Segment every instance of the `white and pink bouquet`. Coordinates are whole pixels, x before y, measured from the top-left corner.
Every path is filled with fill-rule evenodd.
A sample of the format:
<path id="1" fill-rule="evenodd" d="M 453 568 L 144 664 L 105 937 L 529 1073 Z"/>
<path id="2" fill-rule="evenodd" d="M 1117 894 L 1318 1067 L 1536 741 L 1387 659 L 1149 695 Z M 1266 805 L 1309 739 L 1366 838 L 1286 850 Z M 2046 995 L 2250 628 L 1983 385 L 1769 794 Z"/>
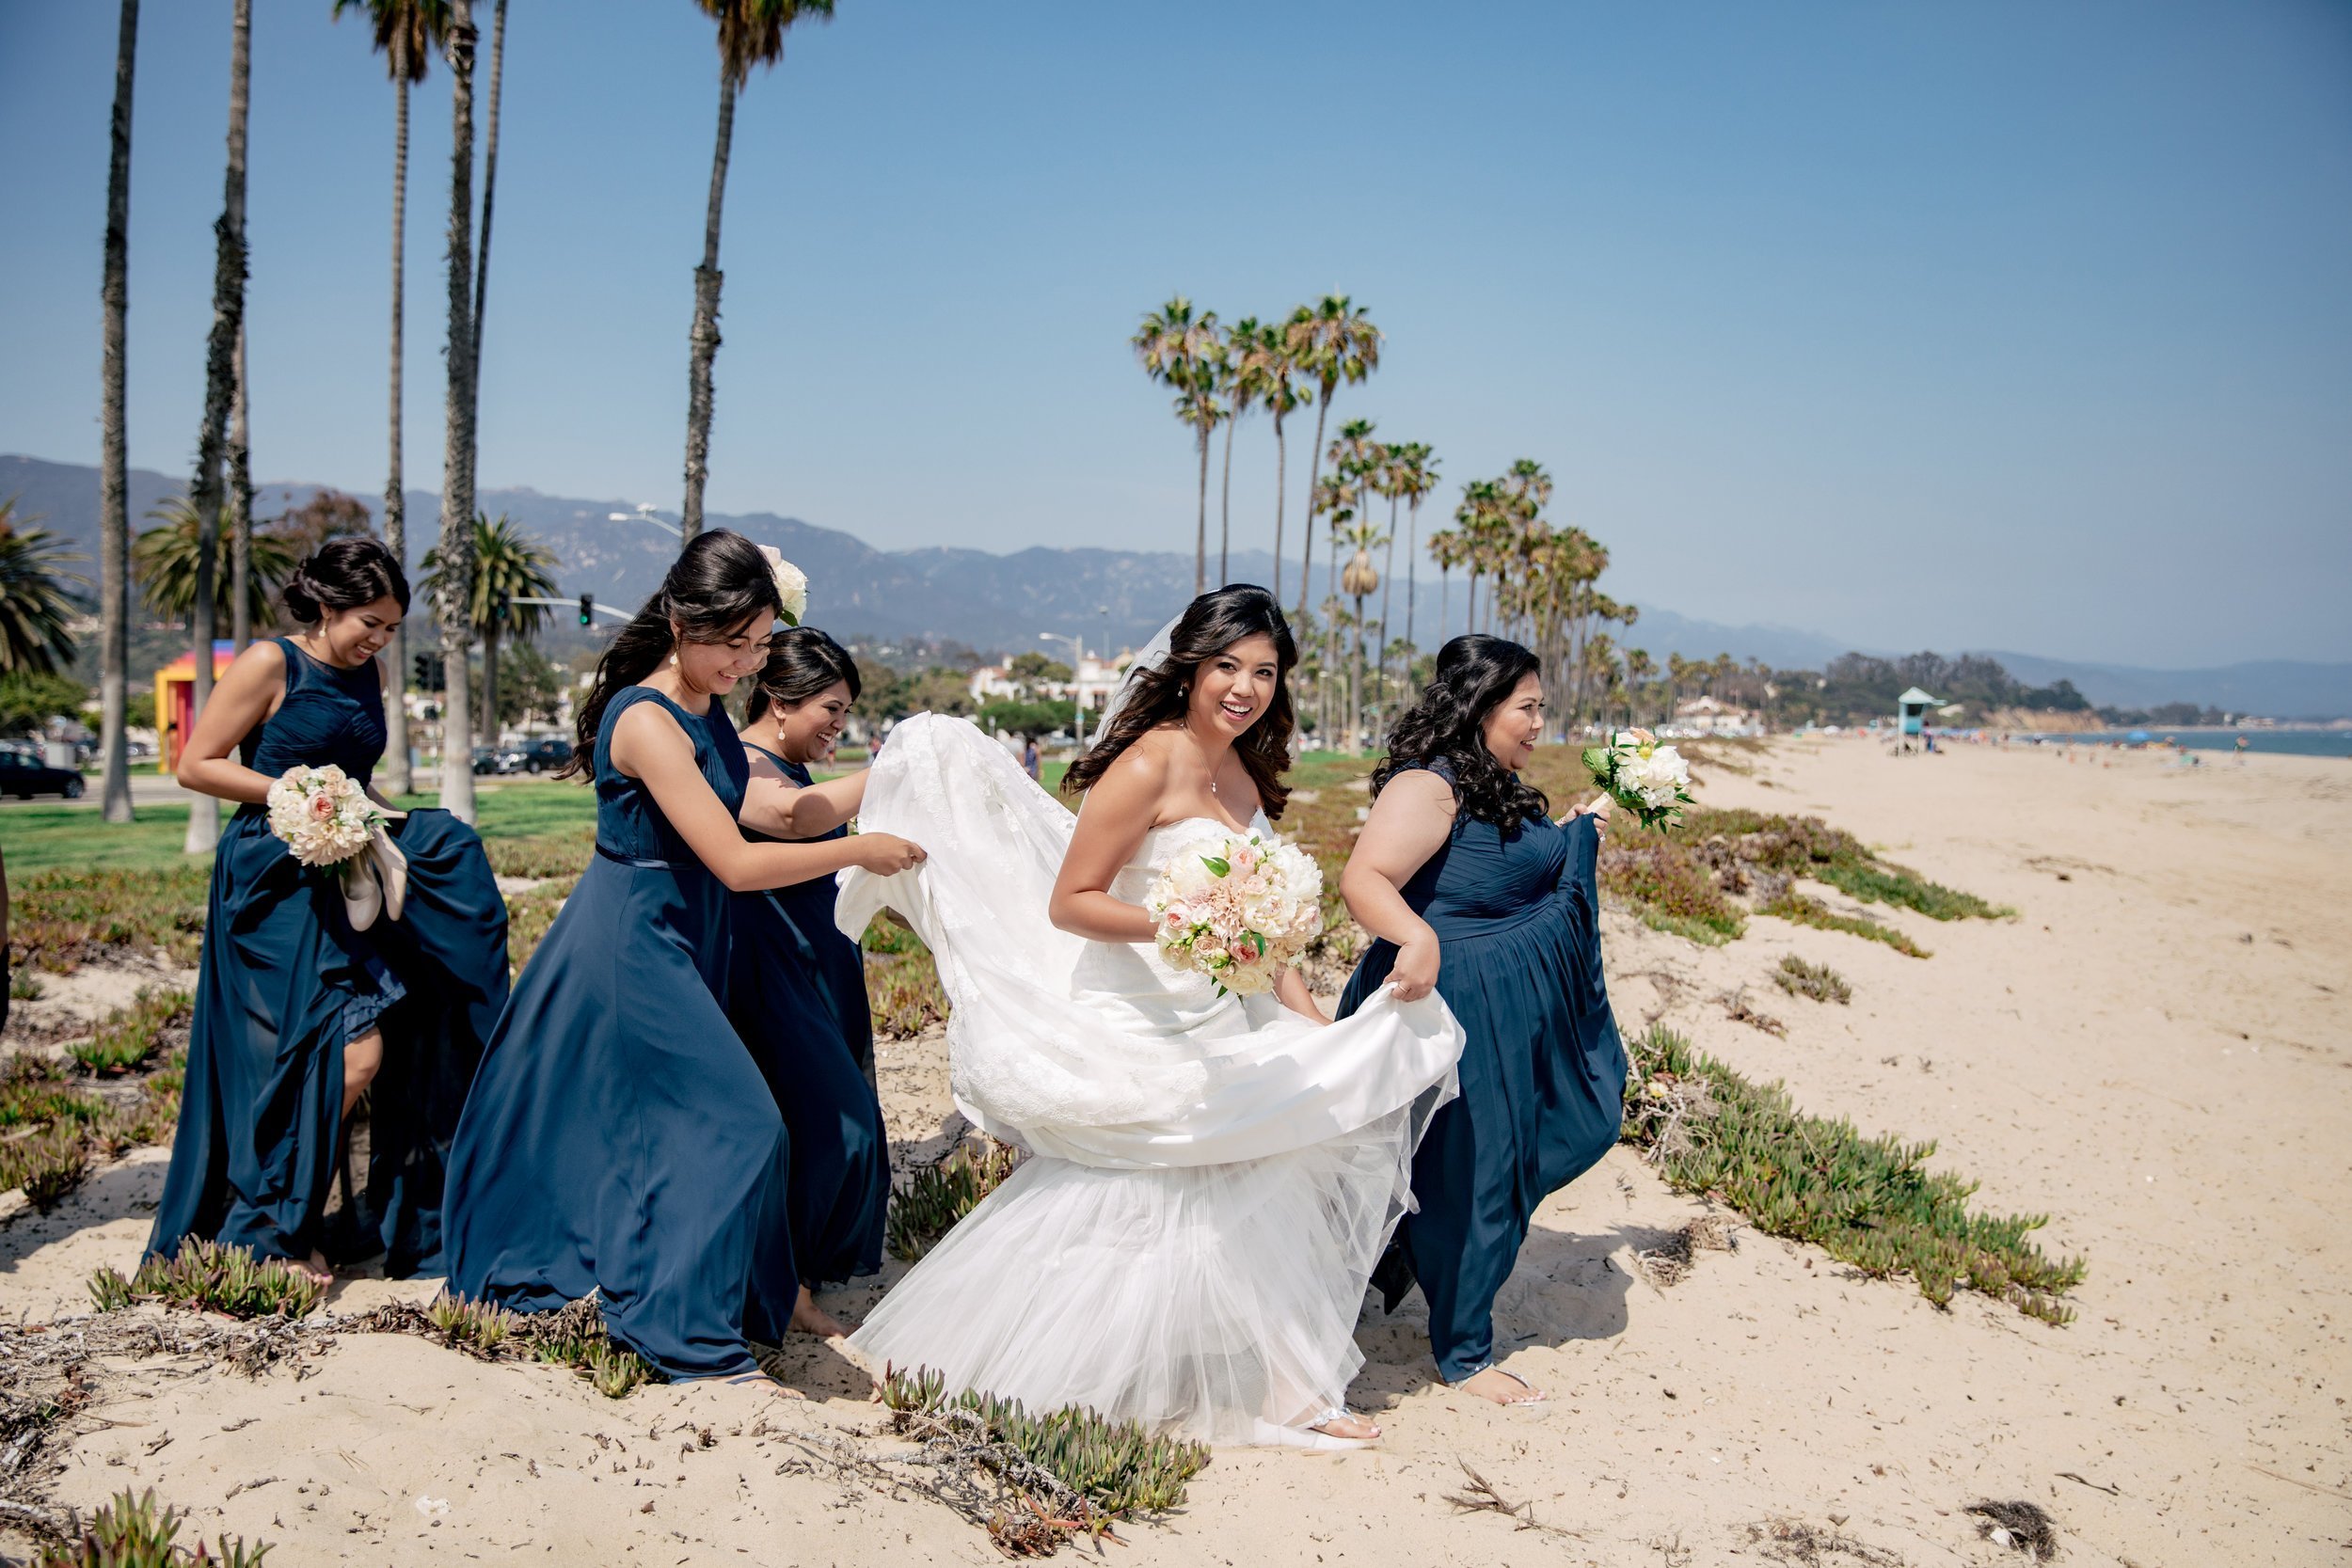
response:
<path id="1" fill-rule="evenodd" d="M 1670 826 L 1692 799 L 1688 790 L 1690 776 L 1688 765 L 1672 745 L 1661 745 L 1649 730 L 1635 728 L 1616 733 L 1612 745 L 1584 748 L 1582 759 L 1597 784 L 1620 805 L 1636 814 L 1645 827 Z"/>
<path id="2" fill-rule="evenodd" d="M 1156 923 L 1156 949 L 1172 969 L 1209 975 L 1221 994 L 1253 995 L 1267 992 L 1322 930 L 1322 873 L 1313 859 L 1293 845 L 1253 834 L 1212 836 L 1180 847 L 1145 902 Z"/>
<path id="3" fill-rule="evenodd" d="M 366 850 L 388 815 L 367 797 L 360 784 L 332 765 L 317 768 L 296 765 L 271 785 L 266 801 L 270 830 L 304 865 L 338 867 Z"/>

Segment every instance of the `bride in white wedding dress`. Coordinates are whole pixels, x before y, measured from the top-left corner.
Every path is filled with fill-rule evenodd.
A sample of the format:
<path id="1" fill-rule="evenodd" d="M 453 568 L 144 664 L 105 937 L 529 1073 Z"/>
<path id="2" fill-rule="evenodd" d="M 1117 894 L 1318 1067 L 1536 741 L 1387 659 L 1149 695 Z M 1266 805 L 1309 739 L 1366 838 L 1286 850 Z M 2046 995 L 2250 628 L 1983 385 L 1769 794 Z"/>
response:
<path id="1" fill-rule="evenodd" d="M 948 1033 L 953 1096 L 974 1125 L 1032 1155 L 888 1293 L 850 1342 L 874 1363 L 935 1369 L 952 1389 L 979 1388 L 1042 1411 L 1072 1404 L 1209 1442 L 1352 1446 L 1379 1430 L 1345 1410 L 1345 1391 L 1362 1359 L 1352 1336 L 1368 1275 L 1408 1197 L 1409 1162 L 1430 1112 L 1452 1093 L 1461 1031 L 1435 995 L 1402 1004 L 1385 990 L 1346 1022 L 1328 1023 L 1294 971 L 1270 996 L 1219 996 L 1210 981 L 1162 963 L 1141 899 L 1173 853 L 1207 835 L 1272 831 L 1290 791 L 1281 782 L 1294 720 L 1285 680 L 1296 654 L 1279 609 L 1265 590 L 1237 585 L 1200 596 L 1131 671 L 1071 784 L 1089 792 L 1075 819 L 969 721 L 920 714 L 895 728 L 869 775 L 860 823 L 924 844 L 930 859 L 915 872 L 844 875 L 837 918 L 854 935 L 884 906 L 899 911 L 931 950 L 952 1008 Z"/>

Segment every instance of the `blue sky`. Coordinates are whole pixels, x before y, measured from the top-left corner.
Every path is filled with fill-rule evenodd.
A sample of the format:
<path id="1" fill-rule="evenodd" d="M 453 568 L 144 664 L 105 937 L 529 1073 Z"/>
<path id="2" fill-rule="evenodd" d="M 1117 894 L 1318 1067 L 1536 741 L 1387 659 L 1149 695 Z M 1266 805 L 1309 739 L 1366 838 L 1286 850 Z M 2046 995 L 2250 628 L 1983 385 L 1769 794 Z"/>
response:
<path id="1" fill-rule="evenodd" d="M 1793 626 L 1883 647 L 1984 647 L 2175 666 L 2259 657 L 2352 657 L 2352 6 L 2278 0 L 1945 4 L 1048 4 L 1019 8 L 845 0 L 742 100 L 727 209 L 711 507 L 791 514 L 889 547 L 942 543 L 1190 547 L 1194 469 L 1188 441 L 1125 348 L 1139 314 L 1178 290 L 1231 318 L 1347 291 L 1389 333 L 1382 370 L 1334 407 L 1438 448 L 1449 509 L 1461 483 L 1533 455 L 1557 477 L 1555 510 L 1613 547 L 1612 592 L 1695 617 Z M 687 0 L 512 0 L 481 440 L 483 483 L 678 504 L 687 342 L 716 95 L 710 25 Z M 382 490 L 391 92 L 358 23 L 329 24 L 329 0 L 257 0 L 250 194 L 257 474 Z M 0 0 L 0 451 L 96 461 L 101 237 L 116 7 Z M 226 103 L 228 0 L 151 0 L 144 6 L 132 188 L 132 461 L 174 472 L 188 463 L 198 420 Z M 408 241 L 408 478 L 438 483 L 449 98 L 439 70 L 415 98 Z M 1243 425 L 1234 467 L 1236 535 L 1262 544 L 1271 531 L 1273 445 L 1263 420 Z M 1303 496 L 1308 421 L 1294 422 L 1292 528 Z"/>

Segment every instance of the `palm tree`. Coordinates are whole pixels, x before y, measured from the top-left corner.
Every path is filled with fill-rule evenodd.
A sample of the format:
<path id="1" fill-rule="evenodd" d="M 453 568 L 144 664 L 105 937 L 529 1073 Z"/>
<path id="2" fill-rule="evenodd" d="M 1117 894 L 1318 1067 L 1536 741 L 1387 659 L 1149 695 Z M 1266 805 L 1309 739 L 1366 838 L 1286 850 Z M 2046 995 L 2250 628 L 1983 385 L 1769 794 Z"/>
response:
<path id="1" fill-rule="evenodd" d="M 250 469 L 248 387 L 246 328 L 240 321 L 233 363 L 234 390 L 226 467 L 226 489 L 230 516 L 228 583 L 250 581 L 251 573 L 253 488 Z M 230 609 L 232 647 L 241 653 L 251 640 L 253 619 L 251 596 L 222 592 L 221 599 Z"/>
<path id="2" fill-rule="evenodd" d="M 695 0 L 702 9 L 716 20 L 720 65 L 720 96 L 714 156 L 707 211 L 704 257 L 695 273 L 695 308 L 690 338 L 690 402 L 681 533 L 689 541 L 701 531 L 712 404 L 712 369 L 720 341 L 718 315 L 723 275 L 719 267 L 721 226 L 736 99 L 755 64 L 772 68 L 782 57 L 786 32 L 796 24 L 810 17 L 829 21 L 834 13 L 834 0 Z"/>
<path id="3" fill-rule="evenodd" d="M 472 367 L 478 402 L 495 181 L 497 170 L 503 47 L 508 0 L 497 0 L 494 17 L 484 166 L 480 235 L 477 246 L 475 282 L 472 303 Z M 478 467 L 478 422 L 474 434 Z"/>
<path id="4" fill-rule="evenodd" d="M 1255 317 L 1245 317 L 1229 330 L 1220 358 L 1218 389 L 1227 400 L 1227 436 L 1223 465 L 1220 536 L 1219 584 L 1231 581 L 1230 555 L 1231 465 L 1235 427 L 1256 401 L 1265 383 L 1265 372 L 1255 353 L 1263 329 Z"/>
<path id="5" fill-rule="evenodd" d="M 1437 486 L 1439 465 L 1429 443 L 1413 441 L 1396 449 L 1399 454 L 1395 475 L 1396 491 L 1405 500 L 1408 517 L 1407 562 L 1407 619 L 1403 641 L 1408 648 L 1415 646 L 1415 620 L 1418 543 L 1418 512 L 1422 501 Z"/>
<path id="6" fill-rule="evenodd" d="M 1259 329 L 1254 338 L 1246 342 L 1237 328 L 1232 346 L 1240 369 L 1235 373 L 1248 376 L 1251 396 L 1270 412 L 1278 451 L 1277 504 L 1273 546 L 1274 577 L 1271 589 L 1279 604 L 1280 598 L 1286 489 L 1286 449 L 1283 420 L 1310 395 L 1297 382 L 1300 372 L 1289 351 L 1287 328 L 1269 323 Z"/>
<path id="7" fill-rule="evenodd" d="M 158 520 L 158 526 L 141 531 L 133 549 L 134 566 L 143 603 L 158 617 L 176 621 L 190 616 L 197 598 L 202 531 L 200 515 L 189 499 L 174 497 L 148 515 Z M 297 562 L 294 548 L 282 535 L 265 531 L 252 537 L 245 566 L 241 571 L 216 533 L 213 541 L 214 569 L 201 575 L 209 579 L 215 622 L 238 619 L 239 599 L 247 624 L 266 623 L 272 618 L 271 603 Z M 241 595 L 235 590 L 241 580 L 246 588 Z"/>
<path id="8" fill-rule="evenodd" d="M 471 0 L 450 0 L 445 53 L 453 83 L 452 177 L 446 264 L 449 305 L 446 350 L 444 477 L 438 533 L 442 575 L 455 602 L 470 597 L 472 523 L 475 515 L 474 438 L 477 401 L 472 361 L 471 288 L 472 80 L 477 31 L 472 21 Z M 471 734 L 469 684 L 467 678 L 471 630 L 462 616 L 440 619 L 444 675 L 440 805 L 469 825 L 476 817 L 474 784 L 468 736 Z"/>
<path id="9" fill-rule="evenodd" d="M 405 568 L 407 562 L 403 471 L 403 406 L 405 193 L 411 87 L 424 79 L 432 54 L 449 35 L 447 0 L 336 0 L 334 16 L 363 8 L 370 17 L 374 48 L 386 55 L 395 96 L 395 138 L 392 182 L 389 383 L 389 467 L 385 496 L 384 536 L 386 546 Z M 395 679 L 394 695 L 387 709 L 388 736 L 383 786 L 389 794 L 405 793 L 411 786 L 406 710 L 399 695 L 406 689 L 406 628 L 396 627 L 387 650 Z"/>
<path id="10" fill-rule="evenodd" d="M 1636 706 L 1645 687 L 1656 673 L 1656 665 L 1646 649 L 1633 648 L 1626 652 L 1624 661 L 1625 675 L 1628 688 L 1628 716 L 1629 724 L 1641 721 Z"/>
<path id="11" fill-rule="evenodd" d="M 1200 477 L 1196 558 L 1196 595 L 1205 589 L 1205 498 L 1209 432 L 1224 411 L 1216 402 L 1219 366 L 1225 353 L 1215 311 L 1196 312 L 1188 297 L 1176 295 L 1158 310 L 1146 313 L 1130 343 L 1145 372 L 1155 381 L 1177 390 L 1174 407 L 1180 420 L 1196 428 L 1200 456 Z"/>
<path id="12" fill-rule="evenodd" d="M 75 648 L 67 625 L 76 612 L 62 585 L 85 580 L 60 568 L 85 558 L 60 550 L 57 539 L 45 529 L 30 526 L 37 518 L 15 518 L 16 498 L 0 502 L 0 674 L 53 673 L 72 661 Z"/>
<path id="13" fill-rule="evenodd" d="M 498 658 L 501 637 L 508 632 L 526 640 L 535 636 L 548 619 L 545 606 L 515 602 L 520 599 L 553 597 L 558 588 L 549 568 L 561 564 L 554 553 L 527 535 L 503 514 L 494 521 L 477 513 L 472 531 L 474 569 L 464 617 L 484 647 L 484 696 L 480 741 L 495 742 L 498 725 Z M 444 620 L 453 619 L 447 590 L 452 586 L 439 570 L 437 547 L 424 558 L 426 573 L 421 584 L 427 601 Z"/>
<path id="14" fill-rule="evenodd" d="M 249 104 L 251 0 L 233 0 L 229 124 L 223 212 L 215 226 L 216 254 L 213 321 L 208 340 L 206 392 L 198 445 L 198 463 L 190 496 L 199 520 L 199 544 L 190 623 L 193 666 L 191 721 L 200 717 L 213 690 L 213 643 L 216 633 L 215 575 L 218 553 L 225 440 L 234 389 L 235 346 L 242 329 L 246 262 L 245 229 L 246 134 Z M 211 852 L 218 837 L 218 800 L 210 795 L 193 798 L 183 847 L 191 854 Z"/>
<path id="15" fill-rule="evenodd" d="M 1320 394 L 1310 485 L 1311 497 L 1318 480 L 1326 420 L 1331 397 L 1342 381 L 1362 382 L 1377 366 L 1382 334 L 1370 322 L 1366 311 L 1354 306 L 1348 295 L 1327 295 L 1312 309 L 1297 307 L 1285 328 L 1285 342 L 1295 365 L 1316 381 Z M 1304 619 L 1311 565 L 1313 530 L 1307 530 L 1298 604 L 1299 615 Z"/>
<path id="16" fill-rule="evenodd" d="M 1356 516 L 1359 492 L 1352 475 L 1343 470 L 1320 476 L 1311 496 L 1307 529 L 1311 538 L 1315 517 L 1329 517 L 1329 530 L 1335 543 L 1344 526 Z M 1327 672 L 1336 670 L 1340 644 L 1337 619 L 1327 619 L 1324 633 L 1325 649 L 1321 666 Z M 1319 681 L 1315 689 L 1315 700 L 1322 730 L 1327 734 L 1333 721 L 1328 683 Z M 1294 629 L 1298 635 L 1311 635 L 1303 610 L 1296 616 Z M 1337 604 L 1336 594 L 1327 594 L 1327 604 Z"/>
<path id="17" fill-rule="evenodd" d="M 1342 591 L 1354 600 L 1354 650 L 1350 668 L 1346 727 L 1351 750 L 1359 750 L 1364 719 L 1363 691 L 1365 618 L 1363 602 L 1380 586 L 1381 575 L 1373 562 L 1372 551 L 1387 540 L 1376 525 L 1367 518 L 1348 526 L 1342 541 L 1355 547 L 1340 578 Z"/>
<path id="18" fill-rule="evenodd" d="M 103 819 L 109 823 L 126 823 L 134 819 L 128 771 L 127 736 L 129 545 L 125 394 L 127 319 L 127 239 L 131 135 L 138 0 L 121 0 L 111 135 L 106 225 L 103 244 L 100 580 Z"/>

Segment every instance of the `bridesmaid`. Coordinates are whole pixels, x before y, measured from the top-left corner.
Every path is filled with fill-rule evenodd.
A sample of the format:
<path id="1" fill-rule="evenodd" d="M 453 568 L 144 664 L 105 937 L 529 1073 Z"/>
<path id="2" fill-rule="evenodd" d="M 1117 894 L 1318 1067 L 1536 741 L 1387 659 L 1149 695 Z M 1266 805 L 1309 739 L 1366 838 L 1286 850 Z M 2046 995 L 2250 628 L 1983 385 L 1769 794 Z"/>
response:
<path id="1" fill-rule="evenodd" d="M 373 537 L 334 539 L 297 567 L 282 594 L 299 634 L 254 643 L 236 658 L 208 703 L 176 767 L 183 786 L 238 803 L 218 842 L 211 880 L 183 1106 L 148 1254 L 169 1257 L 187 1237 L 219 1240 L 329 1277 L 328 1251 L 360 1257 L 384 1249 L 389 1274 L 439 1273 L 443 1161 L 482 1043 L 506 1001 L 506 911 L 475 832 L 442 810 L 415 811 L 390 828 L 409 865 L 405 907 L 397 921 L 386 911 L 365 931 L 353 930 L 336 876 L 300 864 L 267 827 L 268 788 L 292 767 L 335 765 L 365 784 L 385 746 L 385 681 L 376 657 L 407 610 L 411 592 L 392 555 Z M 330 1242 L 324 1221 L 331 1180 L 342 1162 L 345 1118 L 373 1084 L 366 1203 Z"/>
<path id="2" fill-rule="evenodd" d="M 872 1075 L 873 1038 L 860 947 L 834 927 L 835 881 L 821 877 L 775 890 L 737 894 L 729 1015 L 775 1094 L 791 1147 L 787 1211 L 800 1278 L 810 1288 L 880 1271 L 890 1178 L 888 1148 Z M 795 626 L 775 636 L 748 705 L 745 748 L 751 775 L 739 821 L 753 842 L 831 842 L 844 838 L 866 793 L 864 770 L 817 785 L 809 767 L 829 757 L 862 687 L 849 653 L 820 629 Z"/>
<path id="3" fill-rule="evenodd" d="M 675 1379 L 755 1372 L 747 1338 L 776 1343 L 790 1323 L 827 1328 L 800 1288 L 785 1212 L 789 1150 L 777 1103 L 721 1006 L 729 966 L 730 893 L 779 886 L 857 865 L 895 873 L 921 860 L 914 845 L 882 833 L 812 845 L 748 844 L 735 820 L 748 783 L 745 752 L 718 698 L 761 667 L 782 599 L 767 559 L 742 535 L 715 530 L 688 542 L 660 589 L 610 645 L 579 708 L 577 751 L 566 773 L 592 772 L 598 803 L 596 854 L 524 973 L 492 1038 L 451 1156 L 449 1289 L 524 1311 L 550 1310 L 596 1291 L 612 1336 Z"/>
<path id="4" fill-rule="evenodd" d="M 1449 641 L 1418 704 L 1399 719 L 1374 779 L 1375 803 L 1340 885 L 1352 915 L 1376 938 L 1341 999 L 1344 1018 L 1387 982 L 1406 1001 L 1437 990 L 1466 1030 L 1458 1097 L 1438 1110 L 1416 1156 L 1411 1184 L 1420 1208 L 1400 1225 L 1398 1247 L 1379 1276 L 1391 1309 L 1417 1278 L 1427 1304 L 1433 1351 L 1441 1379 L 1502 1405 L 1539 1402 L 1540 1391 L 1494 1365 L 1492 1309 L 1541 1201 L 1600 1160 L 1618 1136 L 1627 1060 L 1603 986 L 1595 871 L 1607 799 L 1554 823 L 1545 795 L 1519 778 L 1542 733 L 1544 701 L 1536 657 L 1516 642 L 1474 633 Z"/>

